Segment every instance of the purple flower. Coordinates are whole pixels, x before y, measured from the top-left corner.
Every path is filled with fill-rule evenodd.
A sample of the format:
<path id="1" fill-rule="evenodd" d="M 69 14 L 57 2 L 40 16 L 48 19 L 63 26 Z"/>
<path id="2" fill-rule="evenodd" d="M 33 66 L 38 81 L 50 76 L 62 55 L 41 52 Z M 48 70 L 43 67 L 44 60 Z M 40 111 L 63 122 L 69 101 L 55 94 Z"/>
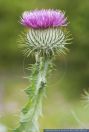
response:
<path id="1" fill-rule="evenodd" d="M 64 12 L 63 12 L 59 10 L 51 10 L 53 9 L 46 10 L 42 9 L 42 10 L 26 11 L 22 14 L 21 23 L 23 25 L 27 27 L 36 29 L 43 28 L 56 27 L 67 26 L 68 22 L 67 24 L 67 18 L 65 16 Z"/>

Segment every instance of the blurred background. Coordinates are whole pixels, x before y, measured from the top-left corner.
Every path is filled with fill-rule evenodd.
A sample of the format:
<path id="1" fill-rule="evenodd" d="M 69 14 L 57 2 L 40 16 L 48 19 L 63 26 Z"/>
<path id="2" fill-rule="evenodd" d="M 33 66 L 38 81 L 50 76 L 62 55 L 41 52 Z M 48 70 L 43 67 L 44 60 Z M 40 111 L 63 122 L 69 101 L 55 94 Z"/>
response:
<path id="1" fill-rule="evenodd" d="M 34 62 L 33 58 L 27 58 L 23 56 L 21 49 L 19 49 L 18 44 L 19 35 L 24 31 L 24 27 L 20 23 L 20 18 L 23 11 L 28 10 L 39 9 L 46 8 L 46 9 L 50 8 L 64 10 L 70 22 L 69 27 L 71 33 L 73 37 L 73 41 L 71 45 L 69 45 L 70 52 L 65 56 L 56 57 L 55 64 L 55 69 L 48 78 L 47 97 L 44 102 L 43 109 L 44 116 L 40 120 L 41 130 L 45 128 L 89 128 L 89 108 L 85 109 L 84 105 L 82 105 L 81 97 L 84 90 L 88 91 L 89 85 L 89 0 L 32 0 L 0 0 L 0 122 L 0 126 L 4 125 L 6 127 L 10 130 L 18 125 L 19 115 L 20 110 L 27 100 L 27 97 L 23 90 L 27 87 L 29 82 L 24 78 L 29 74 L 26 68 L 28 64 Z M 0 131 L 1 132 L 5 131 Z"/>

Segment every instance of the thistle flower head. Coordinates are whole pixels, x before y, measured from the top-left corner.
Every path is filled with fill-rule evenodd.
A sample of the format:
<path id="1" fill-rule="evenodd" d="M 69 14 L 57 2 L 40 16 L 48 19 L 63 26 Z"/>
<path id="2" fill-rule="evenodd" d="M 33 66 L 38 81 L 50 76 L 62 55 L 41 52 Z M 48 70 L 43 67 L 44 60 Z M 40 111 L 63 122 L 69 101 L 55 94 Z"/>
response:
<path id="1" fill-rule="evenodd" d="M 69 44 L 69 40 L 70 40 L 69 36 L 70 36 L 68 31 L 66 30 L 65 30 L 67 26 L 67 19 L 62 11 L 54 10 L 50 10 L 51 9 L 47 10 L 42 10 L 26 11 L 22 14 L 21 23 L 23 25 L 29 28 L 28 32 L 25 35 L 25 47 L 26 47 L 24 51 L 28 56 L 33 52 L 38 52 L 42 55 L 55 55 L 55 53 L 61 54 L 59 53 L 65 53 L 65 50 L 68 49 L 64 46 L 67 44 Z"/>
<path id="2" fill-rule="evenodd" d="M 50 10 L 38 10 L 30 11 L 26 11 L 22 14 L 21 23 L 25 26 L 36 29 L 43 28 L 43 29 L 45 28 L 54 27 L 67 26 L 67 18 L 66 18 L 64 13 L 61 11 L 57 10 L 53 10 L 49 9 Z"/>

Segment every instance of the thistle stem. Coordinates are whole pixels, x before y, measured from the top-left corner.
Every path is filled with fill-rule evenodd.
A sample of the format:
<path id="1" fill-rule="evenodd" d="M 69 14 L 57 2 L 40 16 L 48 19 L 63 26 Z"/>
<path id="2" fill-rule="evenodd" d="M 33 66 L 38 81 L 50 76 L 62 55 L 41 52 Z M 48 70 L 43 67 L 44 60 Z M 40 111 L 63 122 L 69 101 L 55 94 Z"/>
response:
<path id="1" fill-rule="evenodd" d="M 27 93 L 29 99 L 28 102 L 22 110 L 21 112 L 20 119 L 20 123 L 19 127 L 14 130 L 14 132 L 39 132 L 39 128 L 38 121 L 40 115 L 41 117 L 42 111 L 42 101 L 45 94 L 46 79 L 49 63 L 49 62 L 48 58 L 44 57 L 40 57 L 38 53 L 37 52 L 35 56 L 36 62 L 33 66 L 32 70 L 32 74 L 30 78 L 31 82 L 31 86 L 26 89 L 25 90 L 26 94 Z"/>

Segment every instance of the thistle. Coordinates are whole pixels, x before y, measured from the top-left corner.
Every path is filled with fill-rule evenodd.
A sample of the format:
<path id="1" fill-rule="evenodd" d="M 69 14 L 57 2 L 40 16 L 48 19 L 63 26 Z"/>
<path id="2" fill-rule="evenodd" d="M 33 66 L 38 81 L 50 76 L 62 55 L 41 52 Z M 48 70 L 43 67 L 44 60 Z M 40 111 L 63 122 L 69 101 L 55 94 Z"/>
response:
<path id="1" fill-rule="evenodd" d="M 65 17 L 65 13 L 59 10 L 54 10 L 48 9 L 50 10 L 43 10 L 25 11 L 22 15 L 21 20 L 21 24 L 27 28 L 28 29 L 26 33 L 21 37 L 21 44 L 23 48 L 24 53 L 29 57 L 31 55 L 33 55 L 35 58 L 35 64 L 33 64 L 31 69 L 32 73 L 30 77 L 27 78 L 31 81 L 31 85 L 24 91 L 27 93 L 28 97 L 28 102 L 24 107 L 21 112 L 20 119 L 20 125 L 13 131 L 16 132 L 39 132 L 39 128 L 38 121 L 40 115 L 41 117 L 42 113 L 42 101 L 45 94 L 47 79 L 46 79 L 49 72 L 47 71 L 49 71 L 52 64 L 52 61 L 55 55 L 65 54 L 68 50 L 65 45 L 70 43 L 70 35 L 68 31 L 67 30 L 68 20 L 67 22 L 67 17 Z"/>

